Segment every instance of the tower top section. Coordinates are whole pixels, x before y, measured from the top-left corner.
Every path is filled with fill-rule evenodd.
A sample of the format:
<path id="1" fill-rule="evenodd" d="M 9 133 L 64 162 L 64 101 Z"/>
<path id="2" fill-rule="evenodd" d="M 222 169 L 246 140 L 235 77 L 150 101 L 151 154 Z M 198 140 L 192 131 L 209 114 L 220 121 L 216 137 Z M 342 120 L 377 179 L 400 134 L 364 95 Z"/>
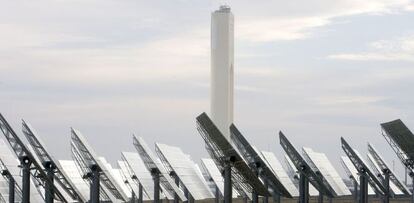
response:
<path id="1" fill-rule="evenodd" d="M 216 12 L 225 13 L 230 13 L 231 11 L 231 10 L 230 6 L 226 5 L 221 5 L 218 10 L 214 11 Z"/>

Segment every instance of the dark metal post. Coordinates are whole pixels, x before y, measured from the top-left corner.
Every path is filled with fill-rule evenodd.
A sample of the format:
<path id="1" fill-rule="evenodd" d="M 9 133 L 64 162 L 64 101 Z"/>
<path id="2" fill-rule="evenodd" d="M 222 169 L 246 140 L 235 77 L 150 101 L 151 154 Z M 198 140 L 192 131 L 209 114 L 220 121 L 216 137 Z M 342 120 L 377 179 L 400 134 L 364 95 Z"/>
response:
<path id="1" fill-rule="evenodd" d="M 178 188 L 179 186 L 179 184 L 180 180 L 176 173 L 172 172 L 175 179 L 175 183 L 177 186 Z M 179 203 L 179 198 L 178 194 L 175 193 L 174 196 L 174 203 Z"/>
<path id="2" fill-rule="evenodd" d="M 131 192 L 132 193 L 131 196 L 131 203 L 135 203 L 136 201 L 136 196 L 134 191 L 132 189 Z"/>
<path id="3" fill-rule="evenodd" d="M 253 187 L 252 196 L 252 203 L 258 203 L 258 194 L 254 188 Z M 258 177 L 259 173 L 257 169 L 256 171 L 255 174 L 256 172 L 256 177 Z"/>
<path id="4" fill-rule="evenodd" d="M 138 203 L 143 203 L 143 188 L 141 183 L 139 183 L 139 190 L 138 199 Z"/>
<path id="5" fill-rule="evenodd" d="M 43 165 L 46 171 L 48 181 L 46 181 L 45 186 L 45 202 L 48 203 L 53 203 L 54 201 L 54 170 L 55 168 L 51 162 L 44 162 Z"/>
<path id="6" fill-rule="evenodd" d="M 224 203 L 232 203 L 232 188 L 231 171 L 231 164 L 230 160 L 226 162 L 224 168 Z"/>
<path id="7" fill-rule="evenodd" d="M 278 203 L 282 202 L 281 201 L 281 197 L 280 194 L 275 191 L 273 191 L 273 202 Z"/>
<path id="8" fill-rule="evenodd" d="M 187 202 L 191 203 L 189 202 L 191 202 L 188 190 L 185 186 L 184 189 L 184 194 L 187 199 Z"/>
<path id="9" fill-rule="evenodd" d="M 366 171 L 362 171 L 360 175 L 360 203 L 368 203 L 368 185 L 367 176 L 365 172 Z"/>
<path id="10" fill-rule="evenodd" d="M 216 184 L 215 191 L 215 203 L 220 203 L 220 192 L 218 187 Z"/>
<path id="11" fill-rule="evenodd" d="M 154 168 L 151 171 L 154 181 L 154 203 L 160 203 L 160 177 L 159 177 L 160 175 L 158 169 Z"/>
<path id="12" fill-rule="evenodd" d="M 264 185 L 266 189 L 267 192 L 268 190 L 268 186 L 269 188 L 268 184 L 268 180 L 265 178 L 264 180 L 263 178 Z M 268 198 L 269 198 L 267 194 L 263 197 L 263 203 L 268 203 Z"/>
<path id="13" fill-rule="evenodd" d="M 351 176 L 351 180 L 353 180 L 354 188 L 354 196 L 355 202 L 358 202 L 358 183 L 356 179 L 352 177 Z"/>
<path id="14" fill-rule="evenodd" d="M 30 170 L 31 160 L 26 156 L 22 157 L 20 157 L 20 162 L 22 169 L 22 203 L 30 203 Z"/>
<path id="15" fill-rule="evenodd" d="M 93 203 L 99 203 L 100 183 L 100 168 L 96 165 L 90 165 L 91 173 L 90 175 L 92 179 L 90 191 L 90 202 Z"/>
<path id="16" fill-rule="evenodd" d="M 308 203 L 309 201 L 309 182 L 307 178 L 303 173 L 306 169 L 303 165 L 300 172 L 299 185 L 299 203 Z"/>
<path id="17" fill-rule="evenodd" d="M 413 190 L 412 195 L 411 202 L 414 203 L 414 172 L 411 171 L 409 174 L 409 175 L 412 179 L 412 186 Z"/>
<path id="18" fill-rule="evenodd" d="M 383 171 L 384 175 L 385 179 L 384 177 L 384 182 L 383 184 L 385 188 L 384 199 L 384 203 L 389 203 L 390 195 L 390 188 L 389 184 L 390 178 L 390 171 L 388 169 L 384 169 Z"/>
<path id="19" fill-rule="evenodd" d="M 2 175 L 4 175 L 8 176 L 9 182 L 9 202 L 13 203 L 14 201 L 14 185 L 16 184 L 12 175 L 11 175 L 9 171 L 4 171 L 3 170 Z"/>
<path id="20" fill-rule="evenodd" d="M 318 203 L 323 203 L 324 198 L 323 193 L 322 194 L 319 190 L 318 201 Z"/>
<path id="21" fill-rule="evenodd" d="M 318 203 L 323 203 L 324 199 L 323 193 L 320 191 L 319 192 L 318 199 Z M 320 177 L 322 177 L 322 174 L 318 171 L 316 171 L 316 175 Z"/>

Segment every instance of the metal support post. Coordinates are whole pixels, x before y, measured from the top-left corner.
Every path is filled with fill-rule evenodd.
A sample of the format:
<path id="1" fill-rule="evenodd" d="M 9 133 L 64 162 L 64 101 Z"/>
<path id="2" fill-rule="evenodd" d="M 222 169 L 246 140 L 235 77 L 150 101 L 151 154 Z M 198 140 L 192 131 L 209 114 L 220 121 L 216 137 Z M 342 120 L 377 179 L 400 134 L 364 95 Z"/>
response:
<path id="1" fill-rule="evenodd" d="M 318 201 L 318 203 L 323 203 L 324 198 L 323 193 L 322 194 L 319 190 Z"/>
<path id="2" fill-rule="evenodd" d="M 384 203 L 389 203 L 390 195 L 390 187 L 389 183 L 390 179 L 390 171 L 388 169 L 384 169 L 383 172 L 385 179 L 384 177 L 384 182 L 383 184 L 385 188 L 384 199 Z"/>
<path id="3" fill-rule="evenodd" d="M 252 203 L 258 203 L 258 194 L 253 187 L 252 196 Z M 259 173 L 259 172 L 257 169 L 256 171 L 255 174 L 256 172 L 256 177 L 258 177 Z"/>
<path id="4" fill-rule="evenodd" d="M 22 156 L 24 157 L 20 157 L 20 162 L 22 169 L 22 203 L 30 203 L 30 172 L 31 160 L 26 156 Z"/>
<path id="5" fill-rule="evenodd" d="M 131 192 L 131 203 L 135 203 L 136 201 L 136 196 L 134 191 L 132 189 Z"/>
<path id="6" fill-rule="evenodd" d="M 143 203 L 143 188 L 141 183 L 139 183 L 139 190 L 138 199 L 138 203 Z"/>
<path id="7" fill-rule="evenodd" d="M 307 170 L 303 165 L 301 168 L 299 182 L 299 203 L 308 203 L 309 201 L 309 181 L 308 179 L 303 172 L 306 170 Z"/>
<path id="8" fill-rule="evenodd" d="M 414 203 L 414 172 L 411 171 L 409 174 L 410 178 L 411 176 L 412 182 L 412 189 L 413 187 L 411 202 Z"/>
<path id="9" fill-rule="evenodd" d="M 176 184 L 178 188 L 179 186 L 179 184 L 180 180 L 176 173 L 174 172 L 170 172 L 173 174 L 169 174 L 173 176 L 175 180 L 175 184 Z M 179 203 L 179 198 L 178 194 L 175 193 L 174 196 L 174 203 Z"/>
<path id="10" fill-rule="evenodd" d="M 220 203 L 220 192 L 218 187 L 216 184 L 215 191 L 215 203 Z"/>
<path id="11" fill-rule="evenodd" d="M 356 179 L 352 177 L 351 178 L 352 182 L 353 180 L 354 190 L 354 196 L 355 202 L 358 202 L 358 183 Z"/>
<path id="12" fill-rule="evenodd" d="M 48 181 L 46 181 L 45 186 L 45 202 L 48 203 L 53 203 L 54 201 L 54 172 L 55 168 L 52 163 L 48 161 L 43 163 L 44 168 L 45 168 Z"/>
<path id="13" fill-rule="evenodd" d="M 158 169 L 154 168 L 151 171 L 152 177 L 153 175 L 154 183 L 154 203 L 160 203 L 160 173 Z"/>
<path id="14" fill-rule="evenodd" d="M 368 203 L 368 179 L 366 174 L 364 170 L 363 170 L 360 175 L 360 198 L 359 196 L 360 203 Z"/>
<path id="15" fill-rule="evenodd" d="M 8 170 L 4 170 L 0 173 L 4 176 L 6 176 L 9 181 L 8 183 L 9 189 L 9 201 L 10 203 L 14 203 L 15 199 L 15 181 L 13 177 Z"/>
<path id="16" fill-rule="evenodd" d="M 266 189 L 266 191 L 270 190 L 268 189 L 269 185 L 268 186 L 268 181 L 265 177 L 265 179 L 263 179 L 264 185 Z M 263 203 L 268 203 L 269 196 L 266 194 L 263 198 Z"/>
<path id="17" fill-rule="evenodd" d="M 281 202 L 281 198 L 280 194 L 275 191 L 273 191 L 273 202 L 276 203 L 280 203 Z"/>
<path id="18" fill-rule="evenodd" d="M 91 171 L 90 178 L 92 179 L 91 183 L 90 194 L 90 202 L 93 203 L 99 203 L 100 183 L 100 168 L 96 165 L 95 164 L 90 166 Z"/>
<path id="19" fill-rule="evenodd" d="M 190 203 L 190 199 L 188 190 L 185 186 L 184 188 L 184 195 L 187 199 L 187 202 Z"/>
<path id="20" fill-rule="evenodd" d="M 232 188 L 231 171 L 231 167 L 232 169 L 231 162 L 231 158 L 225 163 L 224 168 L 224 203 L 232 203 Z"/>

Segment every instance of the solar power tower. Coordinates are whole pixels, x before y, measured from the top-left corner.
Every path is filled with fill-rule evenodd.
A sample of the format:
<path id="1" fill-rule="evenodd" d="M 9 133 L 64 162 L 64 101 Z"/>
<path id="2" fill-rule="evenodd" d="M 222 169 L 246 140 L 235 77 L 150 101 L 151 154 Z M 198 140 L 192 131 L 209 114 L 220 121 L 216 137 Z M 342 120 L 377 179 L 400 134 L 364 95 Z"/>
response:
<path id="1" fill-rule="evenodd" d="M 325 178 L 327 182 L 330 186 L 335 192 L 337 196 L 344 196 L 351 195 L 351 193 L 347 186 L 345 184 L 340 176 L 327 157 L 324 153 L 315 152 L 310 148 L 303 147 L 302 149 L 304 158 L 314 171 L 319 173 Z"/>
<path id="2" fill-rule="evenodd" d="M 388 122 L 380 124 L 382 129 L 382 134 L 391 147 L 405 166 L 410 171 L 410 175 L 412 179 L 413 187 L 414 185 L 414 171 L 413 173 L 414 167 L 414 135 L 403 122 L 399 119 Z M 414 202 L 414 192 L 412 192 L 412 202 Z"/>
<path id="3" fill-rule="evenodd" d="M 344 138 L 341 137 L 341 142 L 342 148 L 345 153 L 358 171 L 359 177 L 359 183 L 360 187 L 359 196 L 360 203 L 368 203 L 368 183 L 373 187 L 377 194 L 383 195 L 384 203 L 389 203 L 389 188 L 386 183 L 385 187 L 377 178 L 365 163 L 359 153 L 352 149 L 350 145 L 346 142 Z"/>
<path id="4" fill-rule="evenodd" d="M 48 176 L 43 170 L 41 166 L 35 159 L 33 155 L 24 144 L 9 124 L 2 114 L 0 114 L 0 128 L 11 147 L 18 158 L 19 158 L 22 169 L 22 203 L 30 203 L 30 174 L 37 181 L 42 184 L 45 188 L 46 195 L 45 201 L 48 203 L 52 202 L 56 199 L 62 202 L 68 202 L 64 197 L 49 178 Z"/>
<path id="5" fill-rule="evenodd" d="M 389 182 L 390 188 L 394 195 L 400 195 L 407 196 L 411 195 L 411 193 L 407 187 L 400 181 L 390 167 L 388 167 L 388 166 L 372 144 L 368 143 L 368 159 L 372 165 L 372 168 L 376 168 L 378 176 L 379 176 L 385 185 L 388 181 Z"/>
<path id="6" fill-rule="evenodd" d="M 195 163 L 191 160 L 189 155 L 183 153 L 180 148 L 158 143 L 155 143 L 155 150 L 157 154 L 160 159 L 168 173 L 174 178 L 177 185 L 181 184 L 184 189 L 186 197 L 190 203 L 195 200 L 199 200 L 210 199 L 214 198 L 213 194 L 209 190 L 208 186 L 204 180 L 204 178 L 199 175 L 195 167 Z M 178 196 L 175 200 L 178 201 Z"/>
<path id="7" fill-rule="evenodd" d="M 161 184 L 168 199 L 177 195 L 181 201 L 187 201 L 187 199 L 182 191 L 177 186 L 163 166 L 160 160 L 155 156 L 146 143 L 141 137 L 136 137 L 134 134 L 133 139 L 133 143 L 141 158 L 144 162 L 146 168 L 150 171 L 153 178 L 154 184 L 154 203 L 160 203 L 160 184 Z"/>
<path id="8" fill-rule="evenodd" d="M 80 193 L 80 192 L 71 181 L 69 177 L 68 177 L 62 172 L 62 168 L 58 162 L 49 154 L 40 138 L 35 132 L 31 125 L 27 123 L 23 119 L 22 124 L 22 129 L 23 133 L 26 137 L 40 161 L 45 169 L 51 183 L 57 182 L 66 193 L 74 200 L 80 202 L 87 202 Z M 46 191 L 46 198 L 54 198 L 50 194 L 50 192 Z"/>
<path id="9" fill-rule="evenodd" d="M 100 183 L 102 183 L 116 199 L 123 201 L 127 201 L 128 199 L 127 195 L 123 191 L 121 187 L 110 173 L 107 167 L 98 157 L 94 151 L 87 142 L 80 132 L 72 128 L 71 131 L 71 149 L 75 159 L 80 165 L 83 174 L 91 179 L 90 194 L 90 203 L 98 203 L 100 200 Z"/>
<path id="10" fill-rule="evenodd" d="M 319 191 L 319 195 L 327 196 L 328 198 L 332 198 L 336 196 L 335 192 L 330 186 L 325 178 L 319 173 L 314 172 L 305 160 L 294 147 L 281 131 L 279 132 L 280 142 L 282 147 L 299 172 L 299 203 L 309 203 L 309 182 Z M 321 198 L 318 199 L 321 200 Z"/>
<path id="11" fill-rule="evenodd" d="M 269 193 L 267 189 L 237 151 L 229 142 L 226 137 L 222 134 L 206 113 L 202 113 L 196 118 L 198 131 L 206 143 L 206 148 L 211 157 L 214 161 L 219 169 L 224 173 L 224 203 L 232 203 L 232 182 L 235 182 L 239 185 L 233 184 L 236 186 L 240 186 L 246 191 L 250 193 L 256 192 L 255 193 L 262 196 L 267 196 Z"/>
<path id="12" fill-rule="evenodd" d="M 280 202 L 280 196 L 291 198 L 293 197 L 290 193 L 282 183 L 276 176 L 266 161 L 262 156 L 245 138 L 233 123 L 230 128 L 231 139 L 253 171 L 255 172 L 258 177 L 260 177 L 264 184 L 268 190 L 269 185 L 273 192 L 273 196 L 274 195 L 279 197 L 277 198 Z M 258 195 L 254 190 L 253 197 L 253 202 L 258 202 Z M 267 203 L 268 201 L 268 196 L 264 196 L 264 202 Z"/>

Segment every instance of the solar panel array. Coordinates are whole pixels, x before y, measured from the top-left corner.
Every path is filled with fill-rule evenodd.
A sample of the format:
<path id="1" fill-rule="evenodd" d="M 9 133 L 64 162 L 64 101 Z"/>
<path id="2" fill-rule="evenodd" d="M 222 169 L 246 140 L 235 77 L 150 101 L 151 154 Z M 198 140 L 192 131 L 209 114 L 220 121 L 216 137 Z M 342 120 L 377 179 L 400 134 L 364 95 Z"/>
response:
<path id="1" fill-rule="evenodd" d="M 156 151 L 161 159 L 165 161 L 163 161 L 164 165 L 168 165 L 167 169 L 170 169 L 169 173 L 174 172 L 178 176 L 180 180 L 187 189 L 191 195 L 195 200 L 200 200 L 214 198 L 213 194 L 210 191 L 206 183 L 200 176 L 194 167 L 195 163 L 190 159 L 188 155 L 184 154 L 180 148 L 158 143 L 156 143 Z"/>
<path id="2" fill-rule="evenodd" d="M 314 151 L 310 148 L 303 148 L 303 153 L 305 158 L 307 158 L 308 163 L 312 163 L 309 165 L 313 165 L 313 167 L 315 171 L 319 171 L 325 178 L 330 186 L 334 189 L 335 193 L 339 196 L 342 196 L 351 195 L 351 193 L 347 186 L 345 184 L 340 176 L 327 157 L 324 153 L 319 153 Z"/>
<path id="3" fill-rule="evenodd" d="M 26 137 L 29 142 L 33 152 L 31 153 L 37 157 L 35 158 L 39 159 L 39 163 L 44 163 L 49 162 L 55 167 L 54 172 L 54 181 L 58 183 L 59 185 L 65 192 L 69 197 L 65 198 L 83 202 L 87 201 L 80 194 L 80 192 L 74 185 L 68 177 L 67 178 L 63 172 L 62 174 L 62 169 L 58 161 L 54 159 L 54 157 L 49 154 L 43 142 L 37 134 L 31 125 L 23 120 L 22 123 L 22 129 L 23 133 Z"/>
<path id="4" fill-rule="evenodd" d="M 296 188 L 299 188 L 299 174 L 295 166 L 286 153 L 284 157 L 285 162 L 286 170 L 293 183 L 295 184 Z M 310 183 L 309 188 L 309 195 L 312 196 L 317 196 L 319 195 L 319 191 L 312 185 Z M 299 194 L 299 191 L 298 192 Z"/>
<path id="5" fill-rule="evenodd" d="M 89 145 L 86 140 L 80 132 L 74 129 L 71 129 L 72 135 L 71 139 L 72 147 L 77 149 L 81 158 L 80 161 L 84 163 L 82 167 L 85 171 L 89 172 L 89 166 L 94 165 L 98 165 L 101 171 L 100 176 L 101 182 L 109 191 L 114 197 L 123 201 L 127 201 L 128 199 L 127 195 L 124 192 L 121 187 L 116 181 L 105 164 L 98 157 L 94 151 Z"/>
<path id="6" fill-rule="evenodd" d="M 224 170 L 224 166 L 230 157 L 234 159 L 231 169 L 232 169 L 232 179 L 235 184 L 232 185 L 236 188 L 239 187 L 238 191 L 248 193 L 252 193 L 253 189 L 257 194 L 265 196 L 268 195 L 268 191 L 260 180 L 258 180 L 256 176 L 241 156 L 223 135 L 218 129 L 207 115 L 205 112 L 197 117 L 197 128 L 199 132 L 203 138 L 206 144 L 206 148 L 208 152 L 213 159 L 220 170 Z"/>
<path id="7" fill-rule="evenodd" d="M 206 143 L 206 148 L 212 159 L 201 159 L 204 174 L 194 161 L 178 147 L 157 143 L 155 145 L 156 156 L 141 137 L 133 137 L 133 144 L 139 153 L 127 152 L 122 152 L 122 161 L 117 161 L 119 168 L 113 168 L 105 158 L 97 156 L 80 132 L 72 129 L 71 149 L 74 160 L 56 160 L 49 154 L 31 126 L 23 121 L 23 131 L 31 145 L 18 148 L 21 141 L 11 135 L 15 133 L 0 113 L 0 127 L 15 151 L 11 151 L 6 143 L 0 139 L 0 170 L 8 170 L 16 181 L 16 202 L 21 201 L 21 188 L 22 184 L 21 169 L 15 153 L 19 155 L 29 154 L 33 160 L 37 171 L 32 174 L 30 196 L 31 202 L 36 203 L 44 202 L 45 189 L 44 185 L 46 178 L 38 179 L 45 172 L 39 171 L 39 163 L 51 161 L 57 167 L 54 186 L 56 193 L 55 200 L 75 202 L 79 201 L 84 202 L 90 198 L 90 181 L 86 176 L 90 171 L 89 165 L 97 164 L 101 170 L 100 181 L 101 186 L 100 195 L 101 202 L 118 202 L 131 200 L 132 192 L 137 196 L 142 188 L 143 200 L 151 200 L 154 196 L 154 180 L 150 170 L 157 169 L 160 175 L 160 197 L 170 200 L 174 199 L 175 194 L 183 201 L 187 201 L 183 191 L 187 191 L 193 200 L 202 200 L 215 198 L 212 191 L 218 190 L 223 197 L 224 191 L 224 181 L 222 171 L 230 156 L 232 160 L 232 171 L 233 197 L 239 196 L 252 198 L 253 191 L 263 196 L 269 194 L 263 184 L 263 180 L 268 181 L 270 190 L 277 191 L 288 197 L 299 195 L 298 186 L 299 173 L 298 168 L 310 168 L 301 172 L 306 175 L 310 183 L 309 188 L 310 195 L 315 196 L 322 194 L 329 197 L 352 195 L 350 191 L 342 178 L 324 153 L 317 152 L 304 146 L 302 156 L 280 131 L 280 143 L 285 152 L 286 172 L 274 153 L 258 150 L 248 142 L 233 124 L 230 127 L 231 141 L 227 140 L 205 113 L 197 117 L 197 128 Z M 384 195 L 386 191 L 384 184 L 385 180 L 384 171 L 389 170 L 390 180 L 389 185 L 392 196 L 407 196 L 412 194 L 405 184 L 395 175 L 372 145 L 368 144 L 367 162 L 357 150 L 352 149 L 345 140 L 341 138 L 342 147 L 347 156 L 341 157 L 341 163 L 349 177 L 358 185 L 360 173 L 366 173 L 369 195 Z M 384 136 L 407 167 L 414 168 L 414 135 L 400 119 L 381 124 Z M 7 177 L 3 175 L 0 179 L 0 202 L 7 202 L 9 185 Z M 171 176 L 177 176 L 179 180 L 179 186 L 174 181 Z M 214 182 L 215 188 L 210 187 L 207 181 Z M 43 164 L 40 169 L 44 170 Z"/>
<path id="8" fill-rule="evenodd" d="M 398 195 L 399 194 L 411 195 L 411 194 L 410 190 L 406 187 L 404 183 L 403 184 L 397 176 L 396 176 L 394 172 L 388 165 L 375 148 L 372 144 L 368 143 L 368 155 L 373 165 L 374 163 L 376 167 L 377 167 L 379 171 L 388 170 L 390 174 L 390 186 L 394 192 L 394 193 Z"/>
<path id="9" fill-rule="evenodd" d="M 284 185 L 291 195 L 295 197 L 299 195 L 299 191 L 298 190 L 291 179 L 289 177 L 285 170 L 283 168 L 281 164 L 274 154 L 274 153 L 271 152 L 261 151 L 261 153 L 267 163 L 271 168 L 274 173 L 281 182 Z"/>
<path id="10" fill-rule="evenodd" d="M 237 148 L 251 168 L 257 172 L 259 177 L 267 181 L 272 189 L 280 195 L 286 197 L 293 197 L 277 177 L 268 164 L 263 158 L 258 150 L 251 145 L 236 127 L 233 123 L 230 127 L 231 137 L 233 143 Z"/>
<path id="11" fill-rule="evenodd" d="M 160 175 L 160 182 L 163 188 L 163 191 L 165 191 L 165 194 L 168 199 L 173 199 L 175 193 L 182 201 L 186 201 L 187 199 L 184 195 L 183 191 L 179 189 L 171 178 L 170 176 L 163 166 L 159 158 L 156 157 L 150 149 L 144 140 L 140 137 L 133 136 L 133 143 L 139 154 L 144 162 L 144 164 L 149 171 L 153 170 L 155 169 L 159 171 Z"/>
<path id="12" fill-rule="evenodd" d="M 403 122 L 399 119 L 385 123 L 382 123 L 381 126 L 385 133 L 393 139 L 399 147 L 402 150 L 406 153 L 411 160 L 414 160 L 414 135 Z"/>
<path id="13" fill-rule="evenodd" d="M 328 197 L 333 197 L 335 196 L 335 192 L 327 182 L 327 181 L 324 177 L 319 175 L 315 173 L 312 169 L 299 153 L 290 142 L 282 132 L 280 130 L 279 135 L 280 139 L 280 143 L 282 147 L 285 151 L 294 165 L 296 169 L 302 168 L 306 169 L 299 172 L 303 173 L 312 185 L 322 194 Z"/>
<path id="14" fill-rule="evenodd" d="M 9 148 L 6 143 L 3 139 L 0 139 L 0 158 L 11 174 L 15 180 L 17 185 L 21 188 L 22 188 L 22 183 L 21 168 L 17 166 L 21 165 L 20 164 L 15 155 Z M 36 203 L 44 203 L 44 200 L 41 194 L 35 189 L 31 189 L 30 192 L 31 202 Z M 33 178 L 30 184 L 32 188 L 36 188 L 35 182 Z M 20 198 L 16 198 L 16 200 L 18 199 Z"/>
<path id="15" fill-rule="evenodd" d="M 117 162 L 120 169 L 120 174 L 122 175 L 122 179 L 131 191 L 131 198 L 132 196 L 132 192 L 134 192 L 135 196 L 138 197 L 140 191 L 139 190 L 139 183 L 136 179 L 135 181 L 136 177 L 133 173 L 131 169 L 129 167 L 126 161 L 119 161 Z M 142 199 L 145 200 L 149 200 L 149 199 L 143 192 L 142 197 Z M 134 176 L 134 179 L 133 178 Z"/>
<path id="16" fill-rule="evenodd" d="M 346 156 L 341 156 L 341 163 L 344 168 L 345 172 L 347 173 L 348 177 L 353 178 L 353 181 L 357 181 L 356 182 L 359 186 L 359 176 L 358 171 L 353 164 L 350 159 Z M 370 195 L 374 195 L 376 194 L 373 188 L 369 185 L 368 186 L 368 194 Z"/>
<path id="17" fill-rule="evenodd" d="M 140 182 L 143 188 L 143 196 L 149 200 L 152 200 L 154 196 L 154 185 L 153 180 L 151 174 L 147 169 L 139 154 L 138 153 L 128 152 L 122 152 L 122 158 L 127 164 L 131 172 L 131 174 L 136 176 L 136 181 L 138 185 Z"/>

